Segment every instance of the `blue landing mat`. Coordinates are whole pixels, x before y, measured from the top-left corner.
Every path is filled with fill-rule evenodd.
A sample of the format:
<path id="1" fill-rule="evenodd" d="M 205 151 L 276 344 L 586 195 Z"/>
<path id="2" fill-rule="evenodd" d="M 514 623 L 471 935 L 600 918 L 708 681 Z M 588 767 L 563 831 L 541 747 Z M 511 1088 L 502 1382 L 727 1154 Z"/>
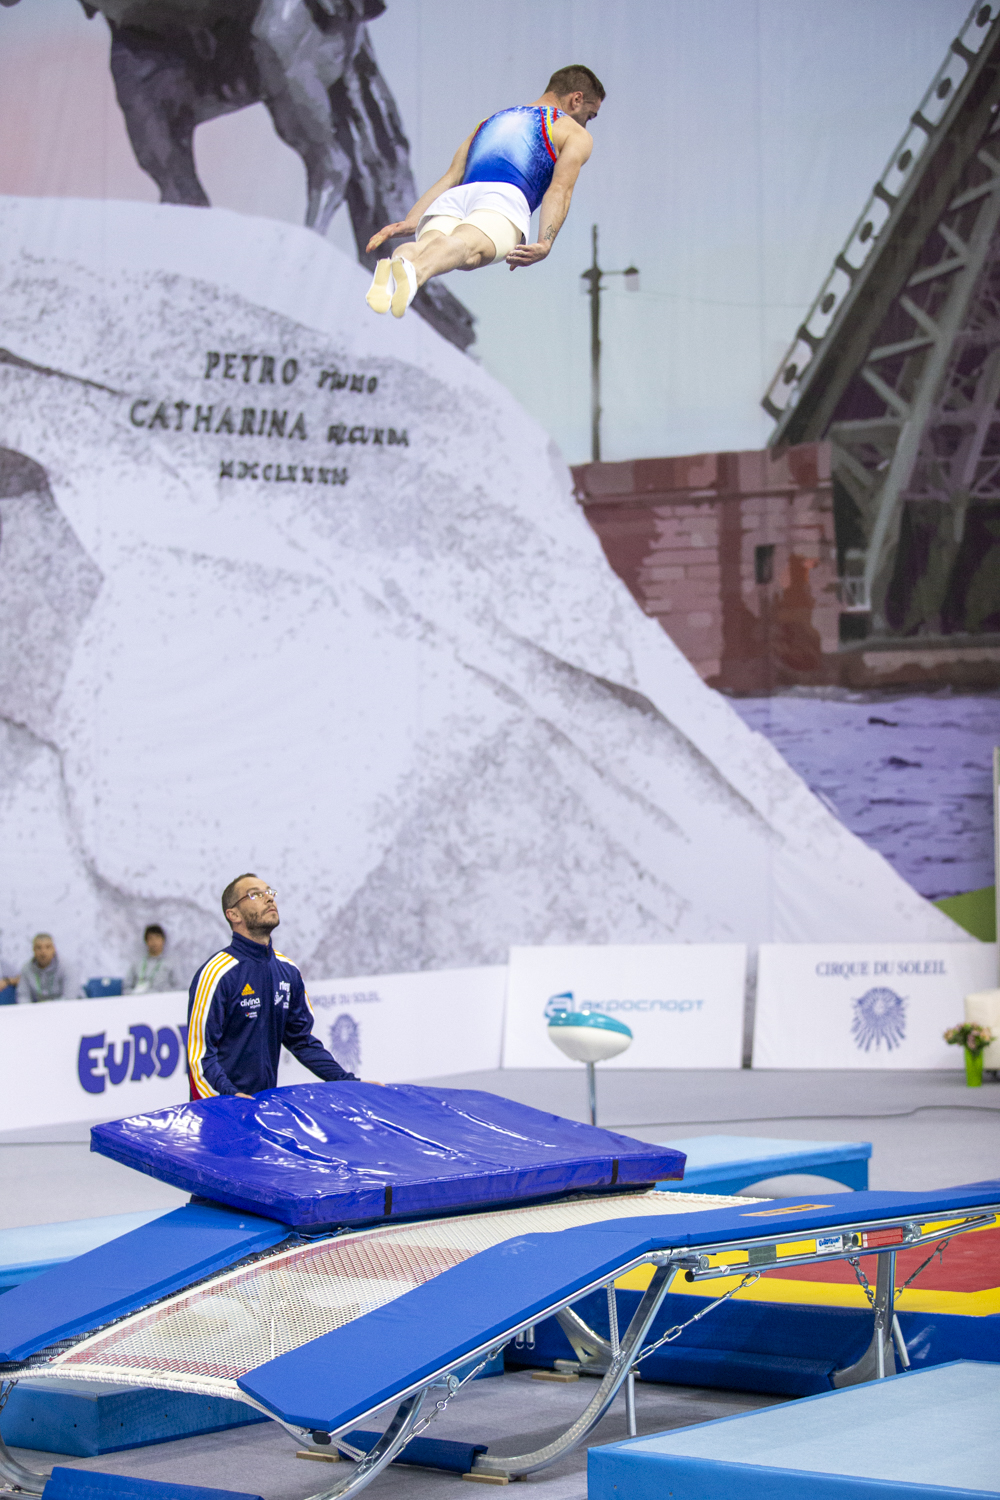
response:
<path id="1" fill-rule="evenodd" d="M 11 1392 L 0 1421 L 6 1445 L 77 1457 L 90 1457 L 263 1422 L 269 1419 L 246 1404 L 218 1397 L 90 1381 L 60 1380 L 33 1380 L 20 1378 Z"/>
<path id="2" fill-rule="evenodd" d="M 754 1412 L 590 1450 L 588 1457 L 588 1500 L 664 1500 L 742 1500 L 757 1493 L 771 1500 L 799 1500 L 805 1495 L 821 1500 L 949 1500 L 995 1497 L 1000 1493 L 1000 1430 L 993 1418 L 1000 1404 L 1000 1366 L 957 1362 Z"/>
<path id="3" fill-rule="evenodd" d="M 55 1467 L 43 1491 L 43 1500 L 261 1500 L 261 1497 L 239 1492 L 161 1481 L 146 1480 L 98 1472 Z"/>
<path id="4" fill-rule="evenodd" d="M 733 1194 L 766 1179 L 792 1174 L 808 1174 L 831 1179 L 855 1190 L 866 1190 L 868 1186 L 868 1162 L 872 1154 L 871 1142 L 808 1141 L 774 1138 L 741 1137 L 719 1134 L 672 1140 L 661 1144 L 684 1153 L 687 1158 L 683 1183 L 663 1184 L 665 1190 Z"/>
<path id="5" fill-rule="evenodd" d="M 92 1149 L 184 1190 L 294 1226 L 313 1228 L 444 1212 L 581 1191 L 638 1185 L 683 1176 L 684 1154 L 553 1115 L 482 1091 L 317 1082 L 263 1091 L 251 1100 L 226 1096 L 201 1100 L 95 1127 L 91 1134 Z"/>

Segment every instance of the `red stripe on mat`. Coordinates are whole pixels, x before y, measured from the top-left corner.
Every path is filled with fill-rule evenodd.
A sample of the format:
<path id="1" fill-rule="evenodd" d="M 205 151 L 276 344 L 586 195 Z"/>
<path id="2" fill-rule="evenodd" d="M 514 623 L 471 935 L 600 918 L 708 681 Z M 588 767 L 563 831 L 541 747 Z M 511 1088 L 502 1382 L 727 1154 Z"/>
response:
<path id="1" fill-rule="evenodd" d="M 980 1291 L 1000 1287 L 1000 1228 L 957 1235 L 948 1245 L 941 1260 L 936 1256 L 913 1284 L 914 1289 L 962 1292 Z M 857 1284 L 853 1269 L 847 1262 L 833 1262 L 813 1267 L 799 1266 L 767 1273 L 768 1277 L 833 1284 Z M 930 1252 L 930 1247 L 904 1250 L 897 1255 L 896 1283 L 900 1286 Z M 873 1286 L 876 1274 L 876 1256 L 862 1256 L 860 1265 Z"/>

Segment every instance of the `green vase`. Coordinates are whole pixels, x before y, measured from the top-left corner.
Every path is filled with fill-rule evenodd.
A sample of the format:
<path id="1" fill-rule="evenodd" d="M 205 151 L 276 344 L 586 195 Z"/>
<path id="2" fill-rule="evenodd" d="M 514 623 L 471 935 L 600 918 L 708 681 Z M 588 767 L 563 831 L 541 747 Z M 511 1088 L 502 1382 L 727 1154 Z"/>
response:
<path id="1" fill-rule="evenodd" d="M 965 1067 L 967 1086 L 972 1087 L 982 1086 L 983 1076 L 983 1051 L 974 1052 L 964 1048 Z"/>

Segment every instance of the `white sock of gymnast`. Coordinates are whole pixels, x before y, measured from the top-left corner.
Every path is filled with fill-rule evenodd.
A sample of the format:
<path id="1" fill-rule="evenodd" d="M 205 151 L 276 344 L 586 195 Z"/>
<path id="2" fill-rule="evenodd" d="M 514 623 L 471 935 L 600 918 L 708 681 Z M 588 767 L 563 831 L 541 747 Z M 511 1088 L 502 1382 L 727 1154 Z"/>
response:
<path id="1" fill-rule="evenodd" d="M 417 293 L 418 287 L 415 271 L 411 262 L 402 256 L 392 260 L 391 266 L 394 283 L 394 289 L 391 301 L 391 311 L 396 318 L 401 318 Z"/>

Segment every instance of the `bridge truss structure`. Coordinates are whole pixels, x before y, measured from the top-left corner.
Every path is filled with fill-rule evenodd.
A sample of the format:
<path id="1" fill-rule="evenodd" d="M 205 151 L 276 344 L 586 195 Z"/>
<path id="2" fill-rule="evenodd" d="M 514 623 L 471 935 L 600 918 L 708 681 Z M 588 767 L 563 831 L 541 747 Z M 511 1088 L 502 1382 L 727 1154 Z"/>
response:
<path id="1" fill-rule="evenodd" d="M 991 635 L 1000 627 L 1000 4 L 976 4 L 946 55 L 843 246 L 762 401 L 776 423 L 770 448 L 825 439 L 832 444 L 843 639 Z"/>

